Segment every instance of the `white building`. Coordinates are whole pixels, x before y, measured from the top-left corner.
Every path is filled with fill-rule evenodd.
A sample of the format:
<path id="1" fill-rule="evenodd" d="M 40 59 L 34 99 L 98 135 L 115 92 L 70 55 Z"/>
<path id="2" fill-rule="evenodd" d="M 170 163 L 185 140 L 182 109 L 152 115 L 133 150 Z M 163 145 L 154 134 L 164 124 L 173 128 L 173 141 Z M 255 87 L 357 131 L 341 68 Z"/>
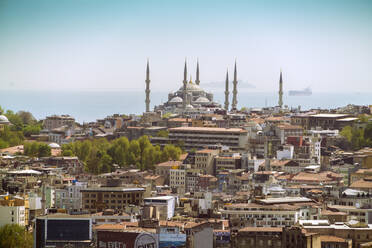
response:
<path id="1" fill-rule="evenodd" d="M 146 206 L 161 207 L 165 207 L 166 209 L 166 217 L 167 219 L 171 219 L 174 216 L 175 212 L 175 203 L 176 205 L 175 197 L 171 196 L 161 196 L 157 197 L 154 197 L 144 198 L 144 204 L 146 208 Z"/>
<path id="2" fill-rule="evenodd" d="M 8 224 L 17 224 L 23 226 L 25 226 L 25 206 L 0 206 L 0 226 L 2 226 Z"/>

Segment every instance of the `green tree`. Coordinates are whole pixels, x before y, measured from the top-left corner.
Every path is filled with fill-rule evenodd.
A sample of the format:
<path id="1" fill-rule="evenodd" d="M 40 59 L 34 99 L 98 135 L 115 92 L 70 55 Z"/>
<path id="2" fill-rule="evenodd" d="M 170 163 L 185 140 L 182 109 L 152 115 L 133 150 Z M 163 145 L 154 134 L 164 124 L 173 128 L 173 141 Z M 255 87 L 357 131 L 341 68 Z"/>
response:
<path id="1" fill-rule="evenodd" d="M 24 138 L 23 133 L 19 131 L 12 131 L 10 127 L 6 126 L 5 126 L 3 131 L 0 132 L 0 148 L 6 148 L 6 147 L 19 145 L 23 142 Z"/>
<path id="2" fill-rule="evenodd" d="M 0 247 L 3 248 L 32 248 L 33 244 L 33 238 L 32 234 L 26 231 L 25 228 L 16 224 L 9 224 L 2 226 L 0 229 Z"/>
<path id="3" fill-rule="evenodd" d="M 180 148 L 173 145 L 166 145 L 163 150 L 162 152 L 161 159 L 162 157 L 162 162 L 167 161 L 171 159 L 174 160 L 178 160 L 182 152 L 182 150 Z"/>
<path id="4" fill-rule="evenodd" d="M 341 135 L 346 138 L 350 143 L 352 139 L 352 127 L 350 126 L 346 126 L 341 130 L 340 135 Z"/>
<path id="5" fill-rule="evenodd" d="M 101 166 L 100 164 L 100 173 L 106 173 L 111 172 L 112 168 L 112 159 L 108 154 L 104 153 L 101 157 L 100 162 Z"/>
<path id="6" fill-rule="evenodd" d="M 76 152 L 77 156 L 83 161 L 86 162 L 90 153 L 90 152 L 92 148 L 92 143 L 88 140 L 84 140 L 86 141 L 80 142 L 78 143 L 79 148 Z"/>
<path id="7" fill-rule="evenodd" d="M 28 142 L 24 144 L 24 154 L 31 157 L 46 157 L 51 155 L 51 149 L 48 144 L 39 142 Z"/>
<path id="8" fill-rule="evenodd" d="M 65 156 L 70 157 L 75 155 L 73 153 L 72 150 L 63 150 L 62 155 Z"/>
<path id="9" fill-rule="evenodd" d="M 8 119 L 13 125 L 11 126 L 13 131 L 21 131 L 23 127 L 23 123 L 21 117 L 16 114 L 12 111 L 11 110 L 7 110 L 7 113 L 6 111 L 5 115 Z"/>
<path id="10" fill-rule="evenodd" d="M 168 138 L 169 136 L 169 132 L 166 130 L 160 130 L 159 133 L 158 131 L 156 136 L 159 137 Z"/>
<path id="11" fill-rule="evenodd" d="M 145 169 L 145 163 L 144 156 L 145 150 L 151 147 L 152 147 L 152 145 L 149 140 L 147 136 L 143 136 L 138 139 L 138 140 L 140 151 L 139 157 L 139 161 L 140 169 L 143 170 Z"/>
<path id="12" fill-rule="evenodd" d="M 24 111 L 18 111 L 16 115 L 18 115 L 21 120 L 24 126 L 25 125 L 33 125 L 37 123 L 35 122 L 37 122 L 35 118 L 30 112 Z"/>
<path id="13" fill-rule="evenodd" d="M 48 144 L 43 143 L 39 143 L 38 148 L 38 157 L 46 157 L 51 156 L 51 149 Z"/>
<path id="14" fill-rule="evenodd" d="M 33 124 L 35 125 L 29 124 L 31 125 L 28 125 L 24 127 L 23 127 L 22 131 L 24 136 L 26 137 L 30 137 L 32 135 L 36 135 L 40 133 L 41 129 L 42 129 L 41 124 Z"/>

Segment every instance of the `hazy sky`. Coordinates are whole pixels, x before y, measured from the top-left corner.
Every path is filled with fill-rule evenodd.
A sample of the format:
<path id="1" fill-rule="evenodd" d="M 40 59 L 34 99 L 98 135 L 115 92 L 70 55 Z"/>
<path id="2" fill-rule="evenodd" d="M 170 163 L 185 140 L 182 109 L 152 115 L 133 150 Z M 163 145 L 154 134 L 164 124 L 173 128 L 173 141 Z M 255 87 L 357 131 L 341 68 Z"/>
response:
<path id="1" fill-rule="evenodd" d="M 196 58 L 200 60 L 201 84 L 215 82 L 222 85 L 227 68 L 232 72 L 235 57 L 237 59 L 239 79 L 256 87 L 252 91 L 277 90 L 280 67 L 283 71 L 285 90 L 312 87 L 313 91 L 372 91 L 372 1 L 345 0 L 333 1 L 320 0 L 302 1 L 231 1 L 155 0 L 151 1 L 109 0 L 0 0 L 0 89 L 18 89 L 113 90 L 117 89 L 144 90 L 146 58 L 150 58 L 151 74 L 151 89 L 168 91 L 179 88 L 182 80 L 184 60 L 187 56 L 189 70 L 195 79 Z"/>

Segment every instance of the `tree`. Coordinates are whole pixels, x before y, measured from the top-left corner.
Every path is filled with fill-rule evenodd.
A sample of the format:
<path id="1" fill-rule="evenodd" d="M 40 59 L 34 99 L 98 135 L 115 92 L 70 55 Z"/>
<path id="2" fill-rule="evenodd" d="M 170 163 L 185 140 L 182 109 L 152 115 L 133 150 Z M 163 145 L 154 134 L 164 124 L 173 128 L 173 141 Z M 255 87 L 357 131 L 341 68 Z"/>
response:
<path id="1" fill-rule="evenodd" d="M 18 111 L 16 115 L 18 115 L 24 125 L 33 125 L 37 123 L 35 122 L 37 122 L 35 118 L 30 112 L 24 111 Z"/>
<path id="2" fill-rule="evenodd" d="M 162 162 L 168 161 L 170 159 L 174 160 L 178 160 L 182 152 L 180 148 L 173 145 L 166 145 L 163 150 L 162 152 L 161 159 L 162 157 Z"/>
<path id="3" fill-rule="evenodd" d="M 23 133 L 19 131 L 12 131 L 10 127 L 6 126 L 5 126 L 3 131 L 0 132 L 0 148 L 5 148 L 10 146 L 14 146 L 18 145 L 22 143 L 24 139 Z"/>
<path id="4" fill-rule="evenodd" d="M 51 155 L 51 149 L 48 144 L 43 143 L 39 142 L 29 142 L 24 144 L 24 154 L 31 157 L 47 157 Z"/>
<path id="5" fill-rule="evenodd" d="M 145 169 L 144 153 L 146 149 L 147 149 L 153 146 L 152 145 L 149 140 L 147 136 L 143 136 L 138 139 L 138 140 L 140 151 L 139 157 L 139 161 L 140 169 L 143 170 Z"/>
<path id="6" fill-rule="evenodd" d="M 28 125 L 24 127 L 23 127 L 22 131 L 24 135 L 24 136 L 29 137 L 32 135 L 36 135 L 40 133 L 41 129 L 42 129 L 40 124 L 31 125 L 33 124 L 29 125 Z"/>
<path id="7" fill-rule="evenodd" d="M 33 239 L 32 234 L 26 231 L 25 228 L 19 225 L 15 224 L 9 224 L 2 226 L 0 229 L 0 247 L 5 248 L 32 248 L 33 244 Z"/>
<path id="8" fill-rule="evenodd" d="M 48 144 L 43 143 L 39 143 L 38 146 L 38 157 L 46 157 L 51 156 L 51 149 Z"/>
<path id="9" fill-rule="evenodd" d="M 13 125 L 11 126 L 13 131 L 21 131 L 23 127 L 23 123 L 21 117 L 16 114 L 12 111 L 11 110 L 7 110 L 7 113 L 6 111 L 5 115 L 8 119 Z"/>
<path id="10" fill-rule="evenodd" d="M 108 154 L 104 153 L 101 158 L 100 162 L 101 164 L 100 169 L 100 173 L 106 173 L 111 172 L 112 168 L 112 159 Z"/>
<path id="11" fill-rule="evenodd" d="M 159 133 L 158 131 L 156 136 L 159 137 L 168 138 L 169 136 L 169 132 L 166 130 L 160 130 Z"/>
<path id="12" fill-rule="evenodd" d="M 350 126 L 346 126 L 341 130 L 340 135 L 341 135 L 346 138 L 350 143 L 352 139 L 352 127 Z"/>

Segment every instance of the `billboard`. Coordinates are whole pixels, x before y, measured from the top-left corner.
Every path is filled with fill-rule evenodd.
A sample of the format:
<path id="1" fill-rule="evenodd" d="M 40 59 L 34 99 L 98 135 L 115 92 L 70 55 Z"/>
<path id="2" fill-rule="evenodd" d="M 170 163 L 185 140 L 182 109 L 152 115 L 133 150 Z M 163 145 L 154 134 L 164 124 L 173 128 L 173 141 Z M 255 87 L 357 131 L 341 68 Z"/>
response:
<path id="1" fill-rule="evenodd" d="M 182 247 L 186 247 L 186 234 L 179 233 L 179 234 L 178 234 L 163 233 L 159 234 L 159 247 L 162 248 L 171 248 Z"/>
<path id="2" fill-rule="evenodd" d="M 112 231 L 97 231 L 97 248 L 159 248 L 158 243 L 158 239 L 157 234 L 147 233 L 130 232 Z"/>
<path id="3" fill-rule="evenodd" d="M 90 240 L 90 219 L 47 219 L 47 240 L 59 240 L 63 241 L 68 240 L 80 241 L 85 240 Z"/>

